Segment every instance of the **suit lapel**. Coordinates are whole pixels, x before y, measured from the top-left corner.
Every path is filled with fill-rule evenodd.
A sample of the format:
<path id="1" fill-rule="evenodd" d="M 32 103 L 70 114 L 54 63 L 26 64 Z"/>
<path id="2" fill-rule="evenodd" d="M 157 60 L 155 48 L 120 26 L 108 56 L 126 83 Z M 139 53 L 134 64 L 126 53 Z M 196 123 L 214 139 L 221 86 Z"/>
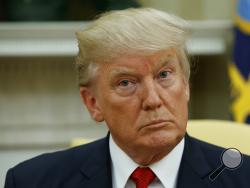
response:
<path id="1" fill-rule="evenodd" d="M 96 147 L 92 147 L 91 149 L 92 149 L 89 153 L 88 158 L 86 158 L 84 163 L 81 167 L 81 173 L 83 177 L 82 182 L 81 182 L 73 188 L 84 188 L 82 187 L 89 188 L 100 188 L 100 184 L 102 188 L 111 188 L 112 186 L 111 171 L 110 164 L 109 143 L 109 136 L 106 137 L 106 138 L 96 143 Z"/>
<path id="2" fill-rule="evenodd" d="M 208 176 L 215 168 L 210 166 L 199 145 L 194 139 L 186 135 L 185 138 L 185 143 L 183 155 L 179 171 L 178 179 L 177 184 L 177 188 L 185 188 L 189 187 L 196 188 L 219 188 L 215 182 L 214 183 L 209 180 Z M 75 186 L 70 186 L 73 188 L 100 188 L 100 184 L 102 188 L 111 188 L 112 186 L 111 168 L 109 148 L 109 136 L 93 144 L 97 146 L 92 146 L 91 150 L 85 159 L 83 165 L 80 167 L 81 171 L 82 181 L 77 183 Z"/>
<path id="3" fill-rule="evenodd" d="M 216 169 L 221 165 L 221 155 L 224 150 L 223 148 L 213 146 L 207 143 L 199 141 L 186 135 L 185 138 L 185 145 L 182 160 L 180 167 L 178 180 L 177 184 L 177 188 L 185 188 L 189 187 L 196 188 L 218 188 L 225 187 L 229 188 L 236 187 L 249 187 L 248 181 L 246 176 L 245 176 L 249 169 L 246 162 L 244 169 L 242 165 L 239 169 L 231 170 L 226 169 L 213 181 L 209 180 L 209 175 Z"/>
<path id="4" fill-rule="evenodd" d="M 198 143 L 195 142 L 194 139 L 186 135 L 185 138 L 185 144 L 184 151 L 180 167 L 177 185 L 177 188 L 185 188 L 189 187 L 196 188 L 207 188 L 211 187 L 215 188 L 215 185 L 209 180 L 208 176 L 213 170 L 213 169 L 209 164 L 206 159 Z"/>

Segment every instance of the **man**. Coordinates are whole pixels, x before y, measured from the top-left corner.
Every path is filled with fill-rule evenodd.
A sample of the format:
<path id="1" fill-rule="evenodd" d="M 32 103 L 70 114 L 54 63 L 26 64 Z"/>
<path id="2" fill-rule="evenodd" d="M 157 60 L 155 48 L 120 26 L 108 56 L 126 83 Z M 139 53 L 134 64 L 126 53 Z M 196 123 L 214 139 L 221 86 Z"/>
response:
<path id="1" fill-rule="evenodd" d="M 185 53 L 186 27 L 186 22 L 172 15 L 148 8 L 143 9 L 131 9 L 107 13 L 92 23 L 85 29 L 77 33 L 79 45 L 79 53 L 77 59 L 77 64 L 81 97 L 93 119 L 99 122 L 105 121 L 109 129 L 108 137 L 86 145 L 55 153 L 42 155 L 20 164 L 8 171 L 5 188 L 15 187 L 20 188 L 48 187 L 59 188 L 97 188 L 101 187 L 128 188 L 132 187 L 141 188 L 149 187 L 182 188 L 193 187 L 200 188 L 205 187 L 228 188 L 239 187 L 243 188 L 249 187 L 250 174 L 246 172 L 250 169 L 250 159 L 246 156 L 241 167 L 233 171 L 226 170 L 213 181 L 208 177 L 220 164 L 220 157 L 223 149 L 197 140 L 188 136 L 185 132 L 188 118 L 189 80 L 190 71 L 187 57 Z"/>

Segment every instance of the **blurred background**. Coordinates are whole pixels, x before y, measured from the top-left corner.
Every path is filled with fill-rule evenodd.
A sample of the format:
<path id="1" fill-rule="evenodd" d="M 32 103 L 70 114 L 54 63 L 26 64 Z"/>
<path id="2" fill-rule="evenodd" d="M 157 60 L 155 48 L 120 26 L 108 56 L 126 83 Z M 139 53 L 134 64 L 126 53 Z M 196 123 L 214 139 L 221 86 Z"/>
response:
<path id="1" fill-rule="evenodd" d="M 107 129 L 102 125 L 98 125 L 91 120 L 80 99 L 78 89 L 74 67 L 74 59 L 77 52 L 77 43 L 74 36 L 74 32 L 81 29 L 98 14 L 109 10 L 122 9 L 130 7 L 152 7 L 178 15 L 190 21 L 190 28 L 191 34 L 187 46 L 192 64 L 191 90 L 190 113 L 190 119 L 215 119 L 230 120 L 234 119 L 231 108 L 232 99 L 240 93 L 232 93 L 228 66 L 234 61 L 233 54 L 235 46 L 235 34 L 234 30 L 237 7 L 236 0 L 134 0 L 0 0 L 0 188 L 3 184 L 7 169 L 21 161 L 41 153 L 68 148 L 72 138 L 81 137 L 88 139 L 95 139 L 106 135 Z M 246 121 L 250 117 L 246 115 L 239 121 Z"/>

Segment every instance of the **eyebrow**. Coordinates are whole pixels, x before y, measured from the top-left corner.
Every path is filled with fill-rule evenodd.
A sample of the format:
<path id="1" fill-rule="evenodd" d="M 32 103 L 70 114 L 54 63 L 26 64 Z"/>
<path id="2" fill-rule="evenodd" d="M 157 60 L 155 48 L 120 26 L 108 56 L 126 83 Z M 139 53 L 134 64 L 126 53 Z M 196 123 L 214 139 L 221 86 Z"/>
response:
<path id="1" fill-rule="evenodd" d="M 163 67 L 167 66 L 171 61 L 172 63 L 172 61 L 174 58 L 174 56 L 170 55 L 166 56 L 165 56 L 160 59 L 156 64 L 156 65 L 153 69 L 154 74 L 156 72 Z"/>
<path id="2" fill-rule="evenodd" d="M 111 71 L 111 77 L 123 76 L 127 76 L 129 75 L 134 76 L 139 74 L 135 71 L 135 70 L 127 68 L 121 67 L 123 68 L 118 68 Z"/>
<path id="3" fill-rule="evenodd" d="M 124 76 L 134 76 L 138 75 L 138 72 L 136 70 L 128 68 L 122 67 L 120 68 L 118 68 L 111 71 L 111 77 Z M 166 56 L 162 58 L 157 62 L 155 67 L 153 69 L 153 73 L 156 73 L 160 68 L 164 67 L 171 62 L 171 60 L 175 57 L 173 56 L 170 55 Z"/>

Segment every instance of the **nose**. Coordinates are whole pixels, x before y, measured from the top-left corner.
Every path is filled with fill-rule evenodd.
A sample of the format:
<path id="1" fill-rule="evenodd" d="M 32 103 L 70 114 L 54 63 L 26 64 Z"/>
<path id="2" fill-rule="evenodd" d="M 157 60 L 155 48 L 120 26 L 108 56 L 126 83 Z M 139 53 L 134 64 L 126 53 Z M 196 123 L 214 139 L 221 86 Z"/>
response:
<path id="1" fill-rule="evenodd" d="M 144 88 L 142 92 L 143 97 L 142 108 L 145 110 L 154 110 L 158 108 L 162 105 L 162 101 L 160 97 L 159 89 L 157 89 L 157 86 L 155 82 L 154 84 L 154 80 L 147 80 L 149 81 L 145 82 Z"/>

